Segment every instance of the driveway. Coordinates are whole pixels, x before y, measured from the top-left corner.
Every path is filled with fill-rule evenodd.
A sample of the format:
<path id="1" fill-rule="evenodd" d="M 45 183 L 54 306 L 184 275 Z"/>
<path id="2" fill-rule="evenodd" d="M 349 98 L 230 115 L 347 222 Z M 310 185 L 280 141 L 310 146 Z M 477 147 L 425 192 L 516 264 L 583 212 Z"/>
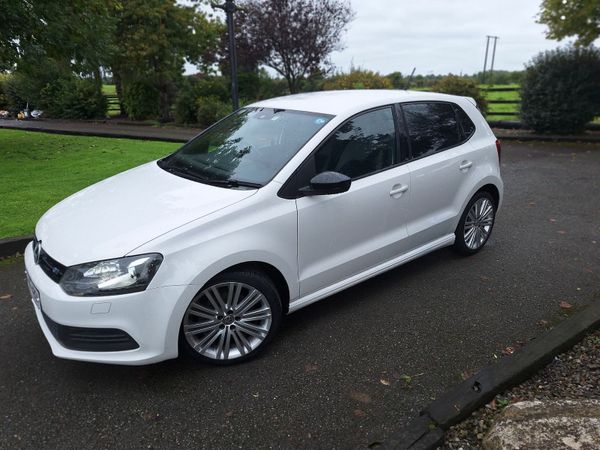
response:
<path id="1" fill-rule="evenodd" d="M 415 416 L 433 398 L 461 380 L 461 376 L 491 363 L 504 347 L 539 336 L 543 331 L 538 321 L 560 318 L 559 302 L 566 301 L 578 307 L 590 303 L 600 292 L 600 145 L 512 144 L 505 145 L 502 162 L 507 195 L 491 240 L 482 253 L 470 258 L 460 258 L 448 249 L 438 251 L 311 306 L 288 317 L 278 338 L 258 360 L 232 367 L 197 366 L 179 359 L 147 367 L 122 367 L 79 363 L 54 358 L 37 324 L 24 283 L 22 261 L 0 263 L 0 295 L 11 293 L 11 299 L 0 299 L 0 411 L 2 448 L 61 448 L 102 447 L 171 448 L 361 448 L 381 440 Z"/>

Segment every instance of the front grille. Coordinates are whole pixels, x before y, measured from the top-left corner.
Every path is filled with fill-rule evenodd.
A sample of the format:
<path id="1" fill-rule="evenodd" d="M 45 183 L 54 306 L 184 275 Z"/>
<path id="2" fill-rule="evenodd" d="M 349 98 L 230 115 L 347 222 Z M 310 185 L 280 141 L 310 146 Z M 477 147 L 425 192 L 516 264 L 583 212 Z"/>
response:
<path id="1" fill-rule="evenodd" d="M 57 283 L 59 283 L 67 268 L 63 265 L 48 255 L 43 249 L 40 250 L 38 263 L 40 267 L 51 279 Z"/>
<path id="2" fill-rule="evenodd" d="M 50 257 L 41 247 L 41 241 L 34 236 L 33 243 L 34 260 L 46 274 L 50 278 L 57 283 L 59 283 L 67 268 L 67 267 Z"/>
<path id="3" fill-rule="evenodd" d="M 47 325 L 55 339 L 64 347 L 71 350 L 100 352 L 132 350 L 139 348 L 139 345 L 129 334 L 122 330 L 110 328 L 97 328 L 75 327 L 63 325 L 55 322 L 42 311 L 42 314 Z"/>

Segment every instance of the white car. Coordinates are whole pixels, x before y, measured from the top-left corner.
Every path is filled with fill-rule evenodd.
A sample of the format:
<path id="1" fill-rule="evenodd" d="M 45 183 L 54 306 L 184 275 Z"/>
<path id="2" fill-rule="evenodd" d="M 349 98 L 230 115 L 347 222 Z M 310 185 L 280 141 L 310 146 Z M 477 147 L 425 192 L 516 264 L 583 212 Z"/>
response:
<path id="1" fill-rule="evenodd" d="M 37 223 L 35 240 L 26 248 L 25 263 L 38 321 L 56 357 L 116 364 L 146 364 L 177 357 L 182 351 L 201 361 L 224 364 L 246 360 L 264 348 L 278 330 L 282 316 L 437 249 L 452 245 L 463 254 L 472 255 L 482 248 L 490 236 L 504 190 L 499 167 L 500 145 L 472 99 L 435 93 L 383 90 L 308 93 L 266 100 L 245 107 L 218 122 L 171 155 L 117 175 L 82 190 L 51 208 Z"/>

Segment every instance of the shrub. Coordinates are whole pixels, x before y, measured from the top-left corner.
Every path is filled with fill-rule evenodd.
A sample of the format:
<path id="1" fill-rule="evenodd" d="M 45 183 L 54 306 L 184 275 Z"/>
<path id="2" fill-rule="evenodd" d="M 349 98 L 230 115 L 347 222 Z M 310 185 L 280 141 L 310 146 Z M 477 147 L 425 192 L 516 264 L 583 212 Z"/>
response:
<path id="1" fill-rule="evenodd" d="M 173 111 L 175 121 L 180 124 L 191 124 L 196 123 L 197 105 L 196 101 L 197 97 L 197 93 L 195 87 L 195 81 L 188 78 L 183 80 L 175 100 Z"/>
<path id="2" fill-rule="evenodd" d="M 357 69 L 347 74 L 336 75 L 324 82 L 323 87 L 326 90 L 365 89 L 388 89 L 392 88 L 392 84 L 389 79 L 375 72 L 367 70 Z"/>
<path id="3" fill-rule="evenodd" d="M 258 99 L 264 99 L 282 96 L 289 94 L 289 88 L 286 80 L 282 78 L 272 78 L 264 69 L 260 69 L 258 77 L 259 81 L 259 90 Z"/>
<path id="4" fill-rule="evenodd" d="M 437 92 L 455 95 L 470 97 L 474 99 L 478 107 L 484 115 L 487 111 L 487 103 L 479 87 L 474 81 L 453 75 L 449 75 L 440 79 L 434 83 L 431 89 L 432 91 Z"/>
<path id="5" fill-rule="evenodd" d="M 9 85 L 11 76 L 8 74 L 4 74 L 0 73 L 0 109 L 4 110 L 10 108 L 10 101 L 9 97 L 6 92 L 7 90 L 7 86 Z"/>
<path id="6" fill-rule="evenodd" d="M 196 117 L 197 121 L 201 126 L 205 127 L 209 126 L 232 112 L 230 105 L 222 101 L 218 97 L 212 96 L 202 96 L 197 99 L 197 108 Z"/>
<path id="7" fill-rule="evenodd" d="M 39 108 L 43 109 L 45 114 L 49 117 L 75 119 L 88 119 L 102 117 L 106 117 L 107 103 L 105 97 L 102 95 L 98 85 L 92 80 L 69 77 L 55 80 L 49 83 L 40 91 Z"/>
<path id="8" fill-rule="evenodd" d="M 226 102 L 230 100 L 230 84 L 229 79 L 222 76 L 205 76 L 197 79 L 195 91 L 196 91 L 196 97 L 217 97 L 221 102 Z"/>
<path id="9" fill-rule="evenodd" d="M 131 81 L 123 84 L 123 102 L 124 108 L 128 116 L 133 119 L 139 120 L 158 117 L 160 113 L 160 108 L 159 93 L 157 89 L 148 83 L 141 81 Z"/>
<path id="10" fill-rule="evenodd" d="M 540 53 L 527 65 L 521 88 L 521 120 L 536 132 L 565 134 L 581 132 L 587 123 L 600 113 L 600 51 L 595 48 L 566 47 Z"/>

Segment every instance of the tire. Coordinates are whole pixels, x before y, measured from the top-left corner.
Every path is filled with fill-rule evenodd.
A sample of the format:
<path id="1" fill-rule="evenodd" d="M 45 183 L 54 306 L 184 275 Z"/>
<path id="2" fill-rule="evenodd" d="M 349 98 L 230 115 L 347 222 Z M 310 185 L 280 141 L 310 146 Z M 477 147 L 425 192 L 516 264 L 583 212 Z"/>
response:
<path id="1" fill-rule="evenodd" d="M 180 347 L 187 356 L 197 361 L 219 365 L 235 364 L 254 358 L 265 348 L 277 332 L 282 320 L 282 304 L 277 290 L 271 280 L 262 273 L 254 270 L 225 272 L 216 276 L 201 289 L 188 306 L 181 323 L 179 337 Z"/>
<path id="2" fill-rule="evenodd" d="M 488 240 L 492 232 L 495 220 L 497 205 L 491 194 L 485 191 L 478 191 L 471 199 L 467 205 L 462 215 L 455 231 L 455 239 L 454 248 L 458 253 L 468 256 L 473 255 L 481 250 Z M 491 207 L 491 210 L 487 210 Z"/>

